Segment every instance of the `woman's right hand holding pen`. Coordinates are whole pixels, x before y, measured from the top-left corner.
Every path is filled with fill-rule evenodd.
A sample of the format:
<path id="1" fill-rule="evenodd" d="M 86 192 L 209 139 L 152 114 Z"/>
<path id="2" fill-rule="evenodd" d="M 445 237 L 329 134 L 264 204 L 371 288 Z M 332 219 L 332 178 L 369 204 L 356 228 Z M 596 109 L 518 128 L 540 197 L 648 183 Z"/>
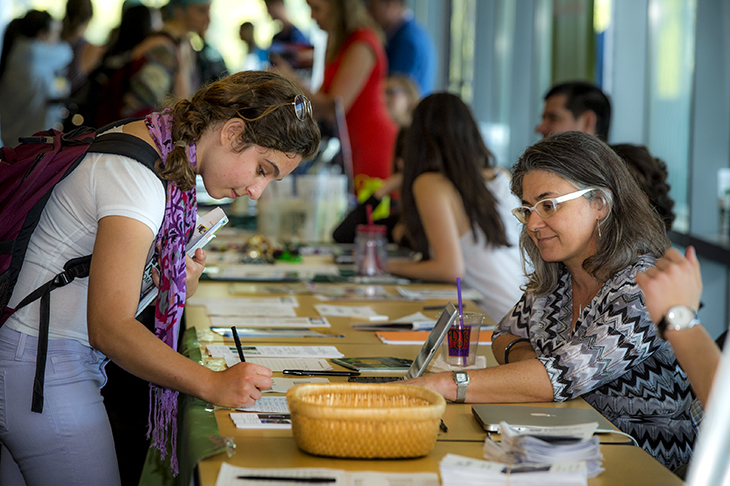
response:
<path id="1" fill-rule="evenodd" d="M 227 407 L 241 407 L 253 405 L 262 395 L 262 391 L 269 389 L 273 385 L 271 369 L 251 363 L 239 363 L 225 370 L 213 373 L 213 379 L 210 383 L 210 402 L 216 405 Z"/>

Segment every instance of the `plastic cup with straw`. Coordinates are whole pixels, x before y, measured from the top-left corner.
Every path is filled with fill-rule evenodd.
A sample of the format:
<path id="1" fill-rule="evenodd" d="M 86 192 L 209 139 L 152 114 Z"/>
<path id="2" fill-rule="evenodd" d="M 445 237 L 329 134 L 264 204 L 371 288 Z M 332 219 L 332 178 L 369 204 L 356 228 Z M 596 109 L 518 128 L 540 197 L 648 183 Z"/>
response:
<path id="1" fill-rule="evenodd" d="M 460 277 L 457 277 L 457 293 L 458 305 L 459 319 L 456 328 L 456 333 L 458 336 L 458 341 L 461 345 L 460 348 L 463 347 L 464 338 L 469 336 L 469 330 L 465 329 L 463 317 L 463 301 L 462 296 L 461 281 Z M 467 356 L 463 356 L 463 350 L 460 350 L 459 365 L 464 366 L 466 363 Z M 468 340 L 466 343 L 467 354 L 468 352 Z"/>

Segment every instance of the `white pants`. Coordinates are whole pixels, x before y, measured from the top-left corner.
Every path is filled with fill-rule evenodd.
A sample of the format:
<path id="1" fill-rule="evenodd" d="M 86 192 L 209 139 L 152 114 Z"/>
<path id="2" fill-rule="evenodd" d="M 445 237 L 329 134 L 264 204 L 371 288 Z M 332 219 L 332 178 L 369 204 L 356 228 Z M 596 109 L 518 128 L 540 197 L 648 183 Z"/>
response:
<path id="1" fill-rule="evenodd" d="M 4 327 L 0 329 L 0 440 L 3 446 L 0 452 L 0 483 L 4 486 L 87 485 L 119 485 L 120 481 L 112 434 L 100 390 L 106 382 L 104 367 L 106 361 L 101 353 L 74 340 L 49 340 L 45 379 L 43 413 L 31 412 L 31 400 L 36 364 L 37 338 Z"/>

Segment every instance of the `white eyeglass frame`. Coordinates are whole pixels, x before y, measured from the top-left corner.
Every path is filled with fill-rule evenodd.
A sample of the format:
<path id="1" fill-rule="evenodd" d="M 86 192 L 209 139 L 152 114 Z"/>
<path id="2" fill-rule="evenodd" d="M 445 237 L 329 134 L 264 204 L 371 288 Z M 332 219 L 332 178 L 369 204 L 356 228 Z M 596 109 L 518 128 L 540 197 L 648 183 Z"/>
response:
<path id="1" fill-rule="evenodd" d="M 558 204 L 576 199 L 593 190 L 598 190 L 598 188 L 593 187 L 574 192 L 554 198 L 546 198 L 539 201 L 533 206 L 531 207 L 525 205 L 515 208 L 511 211 L 518 221 L 526 225 L 533 211 L 537 213 L 542 219 L 546 219 L 554 215 L 558 208 Z M 545 216 L 544 216 L 538 208 L 542 203 L 547 201 L 551 201 L 555 207 L 555 213 Z M 529 210 L 529 214 L 525 214 L 525 210 Z"/>

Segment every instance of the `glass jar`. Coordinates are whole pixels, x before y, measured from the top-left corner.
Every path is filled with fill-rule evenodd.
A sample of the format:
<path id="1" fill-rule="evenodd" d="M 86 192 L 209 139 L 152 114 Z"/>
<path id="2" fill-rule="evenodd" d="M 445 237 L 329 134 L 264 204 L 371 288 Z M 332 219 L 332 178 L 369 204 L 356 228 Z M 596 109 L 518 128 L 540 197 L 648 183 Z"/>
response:
<path id="1" fill-rule="evenodd" d="M 358 274 L 362 276 L 369 276 L 382 275 L 386 273 L 387 247 L 386 227 L 382 225 L 358 225 L 355 240 L 355 244 L 354 253 Z"/>

